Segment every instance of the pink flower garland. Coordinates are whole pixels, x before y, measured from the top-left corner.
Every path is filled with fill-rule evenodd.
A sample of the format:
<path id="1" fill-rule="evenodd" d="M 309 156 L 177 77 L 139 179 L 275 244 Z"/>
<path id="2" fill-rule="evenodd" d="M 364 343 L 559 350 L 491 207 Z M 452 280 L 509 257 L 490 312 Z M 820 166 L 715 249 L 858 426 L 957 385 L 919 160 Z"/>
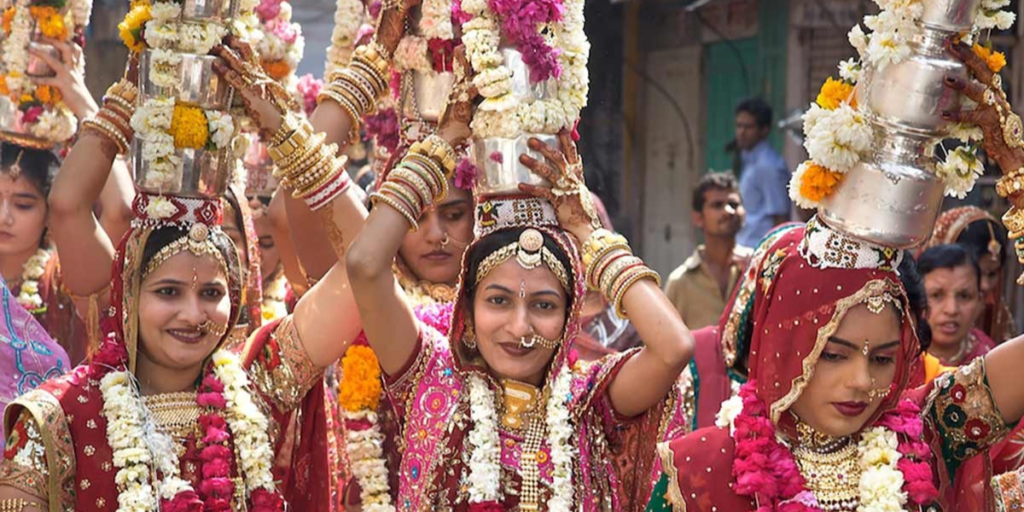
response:
<path id="1" fill-rule="evenodd" d="M 488 5 L 493 14 L 501 21 L 502 34 L 512 42 L 523 55 L 523 61 L 530 70 L 530 80 L 536 83 L 553 77 L 557 78 L 561 73 L 561 67 L 557 60 L 559 51 L 549 45 L 539 31 L 539 25 L 559 22 L 564 12 L 564 6 L 561 0 L 489 0 Z"/>
<path id="2" fill-rule="evenodd" d="M 317 98 L 323 86 L 323 81 L 314 77 L 312 74 L 306 74 L 299 78 L 297 83 L 296 88 L 302 98 L 304 111 L 309 116 L 317 105 Z"/>
<path id="3" fill-rule="evenodd" d="M 390 108 L 381 110 L 377 113 L 368 115 L 364 117 L 365 133 L 365 139 L 369 140 L 371 138 L 380 146 L 385 148 L 392 153 L 396 150 L 401 142 L 401 135 L 397 112 L 393 109 Z"/>
<path id="4" fill-rule="evenodd" d="M 734 490 L 739 494 L 757 499 L 761 505 L 756 512 L 821 512 L 813 493 L 807 490 L 806 481 L 801 474 L 791 451 L 776 440 L 774 426 L 766 415 L 766 406 L 756 394 L 756 382 L 751 380 L 741 387 L 740 396 L 743 401 L 743 410 L 735 420 L 735 458 L 733 462 L 733 475 L 736 479 Z M 931 451 L 928 445 L 920 440 L 923 434 L 923 423 L 920 417 L 920 407 L 908 400 L 903 400 L 892 410 L 885 413 L 875 424 L 891 430 L 899 435 L 898 451 L 903 455 L 896 467 L 904 474 L 904 490 L 912 502 L 922 506 L 933 502 L 940 494 L 935 486 L 930 462 Z"/>

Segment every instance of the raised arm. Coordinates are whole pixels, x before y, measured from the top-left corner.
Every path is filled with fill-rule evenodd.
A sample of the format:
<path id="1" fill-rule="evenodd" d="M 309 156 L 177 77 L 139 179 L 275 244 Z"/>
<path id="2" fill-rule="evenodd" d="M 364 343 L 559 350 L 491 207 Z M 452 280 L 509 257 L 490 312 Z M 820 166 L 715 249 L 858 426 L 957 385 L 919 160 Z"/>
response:
<path id="1" fill-rule="evenodd" d="M 284 273 L 296 296 L 300 297 L 308 291 L 310 284 L 295 248 L 285 206 L 285 198 L 289 195 L 288 191 L 279 189 L 274 193 L 267 210 L 271 226 L 272 235 L 279 252 Z"/>
<path id="2" fill-rule="evenodd" d="M 566 131 L 559 134 L 561 152 L 535 139 L 530 141 L 530 147 L 544 154 L 546 163 L 522 154 L 519 161 L 555 185 L 555 189 L 521 185 L 522 190 L 547 199 L 555 205 L 561 225 L 581 243 L 588 282 L 594 282 L 610 303 L 615 305 L 621 316 L 627 314 L 645 345 L 625 363 L 610 385 L 608 392 L 613 406 L 618 413 L 629 417 L 638 415 L 648 410 L 664 398 L 689 362 L 693 352 L 693 338 L 675 308 L 662 291 L 656 274 L 642 265 L 642 261 L 632 255 L 624 238 L 599 228 L 590 194 L 583 183 L 582 165 L 573 142 Z M 602 266 L 603 261 L 612 262 Z M 619 262 L 629 264 L 617 266 Z"/>

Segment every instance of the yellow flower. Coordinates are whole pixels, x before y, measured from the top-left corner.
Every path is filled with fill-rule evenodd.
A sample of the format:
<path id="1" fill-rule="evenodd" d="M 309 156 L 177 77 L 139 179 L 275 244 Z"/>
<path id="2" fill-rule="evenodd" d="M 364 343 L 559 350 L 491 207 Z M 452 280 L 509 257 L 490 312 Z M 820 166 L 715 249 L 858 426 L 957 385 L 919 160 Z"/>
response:
<path id="1" fill-rule="evenodd" d="M 16 13 L 15 7 L 9 7 L 3 12 L 2 21 L 2 26 L 4 33 L 8 34 L 11 32 L 13 19 Z"/>
<path id="2" fill-rule="evenodd" d="M 972 48 L 973 52 L 985 62 L 990 70 L 994 73 L 999 73 L 1007 64 L 1005 55 L 1002 53 L 980 45 L 975 43 Z"/>
<path id="3" fill-rule="evenodd" d="M 842 174 L 810 162 L 808 162 L 803 178 L 800 184 L 800 194 L 804 197 L 811 201 L 818 202 L 824 198 L 832 194 L 841 181 L 843 176 Z"/>
<path id="4" fill-rule="evenodd" d="M 856 100 L 853 94 L 854 87 L 846 82 L 829 77 L 822 86 L 815 102 L 824 109 L 831 110 L 838 108 L 843 102 L 849 102 L 851 107 L 856 108 Z"/>
<path id="5" fill-rule="evenodd" d="M 68 30 L 64 23 L 63 17 L 53 6 L 33 6 L 29 8 L 32 16 L 38 23 L 39 28 L 45 37 L 60 40 L 65 40 L 68 36 Z"/>
<path id="6" fill-rule="evenodd" d="M 133 3 L 133 7 L 118 26 L 120 37 L 130 51 L 137 53 L 143 51 L 146 47 L 145 42 L 142 37 L 143 26 L 152 18 L 150 11 L 150 5 L 148 1 L 142 1 L 137 3 Z"/>
<path id="7" fill-rule="evenodd" d="M 36 100 L 35 99 L 32 95 L 33 94 L 26 93 L 22 93 L 20 97 L 20 103 L 32 103 Z"/>
<path id="8" fill-rule="evenodd" d="M 206 146 L 209 136 L 209 130 L 206 117 L 202 109 L 193 106 L 175 105 L 171 126 L 168 132 L 174 139 L 174 146 L 180 149 L 184 148 L 201 149 Z"/>
<path id="9" fill-rule="evenodd" d="M 352 412 L 364 410 L 375 411 L 378 405 L 382 389 L 379 363 L 372 349 L 362 345 L 350 346 L 342 360 L 342 377 L 339 382 L 338 400 L 340 405 L 344 410 Z"/>

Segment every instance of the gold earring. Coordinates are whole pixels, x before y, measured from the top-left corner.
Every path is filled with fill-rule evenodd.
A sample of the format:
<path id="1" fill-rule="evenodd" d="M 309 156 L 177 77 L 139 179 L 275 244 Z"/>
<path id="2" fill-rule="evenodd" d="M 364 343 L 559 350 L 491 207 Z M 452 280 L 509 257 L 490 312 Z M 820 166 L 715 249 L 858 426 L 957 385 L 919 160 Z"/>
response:
<path id="1" fill-rule="evenodd" d="M 474 329 L 472 324 L 467 323 L 463 336 L 463 342 L 468 348 L 476 350 L 477 346 Z"/>

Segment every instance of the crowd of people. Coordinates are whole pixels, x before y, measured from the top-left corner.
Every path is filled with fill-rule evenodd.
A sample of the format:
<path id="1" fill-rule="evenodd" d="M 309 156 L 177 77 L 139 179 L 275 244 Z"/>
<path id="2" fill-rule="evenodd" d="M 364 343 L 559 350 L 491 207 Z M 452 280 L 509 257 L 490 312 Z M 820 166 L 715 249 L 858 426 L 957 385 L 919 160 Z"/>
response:
<path id="1" fill-rule="evenodd" d="M 859 238 L 819 217 L 794 223 L 790 169 L 768 141 L 772 111 L 762 100 L 743 101 L 736 110 L 737 173 L 706 173 L 694 187 L 690 215 L 704 242 L 663 282 L 614 228 L 599 199 L 588 190 L 571 122 L 545 139 L 530 137 L 522 154 L 489 154 L 483 160 L 522 167 L 535 177 L 499 194 L 482 192 L 481 177 L 462 152 L 499 108 L 487 90 L 508 77 L 487 68 L 500 58 L 475 49 L 453 51 L 445 109 L 434 119 L 403 120 L 399 144 L 351 179 L 345 161 L 377 103 L 411 91 L 388 78 L 416 2 L 384 2 L 376 21 L 304 114 L 247 41 L 228 35 L 212 48 L 215 75 L 233 88 L 256 139 L 265 147 L 281 185 L 269 193 L 226 178 L 218 194 L 157 193 L 139 184 L 139 158 L 152 158 L 153 127 L 163 119 L 142 96 L 139 76 L 154 73 L 146 59 L 132 58 L 98 105 L 86 91 L 79 43 L 52 41 L 58 55 L 39 53 L 53 76 L 29 78 L 57 90 L 82 123 L 77 135 L 54 151 L 4 139 L 0 164 L 0 355 L 4 440 L 0 471 L 0 512 L 73 511 L 570 511 L 780 511 L 1017 510 L 1024 501 L 1024 390 L 1015 380 L 1024 352 L 1004 296 L 1004 267 L 1015 239 L 991 213 L 974 206 L 942 211 L 927 243 L 908 251 Z M 1024 162 L 1024 143 L 1005 129 L 1009 102 L 981 97 L 999 87 L 988 64 L 961 42 L 947 48 L 972 76 L 944 82 L 951 93 L 975 98 L 976 111 L 946 114 L 981 128 L 985 153 L 1013 180 Z M 466 43 L 486 41 L 485 5 L 462 3 Z M 582 22 L 582 2 L 561 15 Z M 166 7 L 133 4 L 158 18 Z M 199 183 L 214 191 L 216 175 Z"/>

